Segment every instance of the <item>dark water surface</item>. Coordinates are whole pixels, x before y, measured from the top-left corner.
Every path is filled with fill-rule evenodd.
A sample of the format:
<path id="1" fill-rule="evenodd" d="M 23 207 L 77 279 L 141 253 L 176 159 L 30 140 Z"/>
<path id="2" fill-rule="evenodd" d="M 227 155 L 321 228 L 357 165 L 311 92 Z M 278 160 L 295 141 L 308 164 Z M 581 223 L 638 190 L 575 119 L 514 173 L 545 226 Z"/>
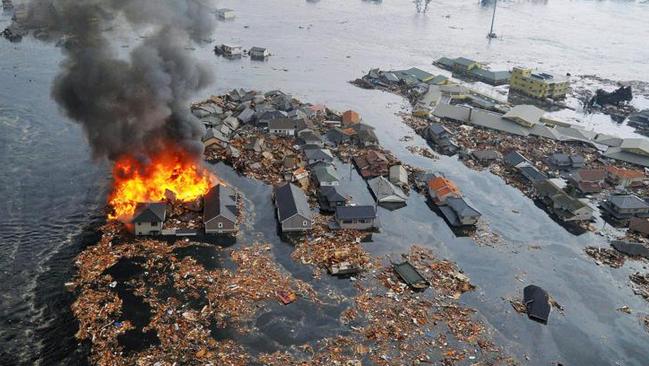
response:
<path id="1" fill-rule="evenodd" d="M 408 153 L 406 144 L 425 145 L 417 136 L 408 144 L 398 141 L 403 135 L 415 135 L 393 114 L 407 107 L 402 98 L 381 92 L 361 90 L 347 83 L 372 67 L 391 68 L 422 67 L 438 73 L 429 63 L 439 56 L 466 56 L 493 63 L 493 67 L 510 67 L 517 64 L 543 67 L 560 73 L 595 74 L 612 79 L 649 81 L 649 26 L 649 5 L 639 1 L 557 1 L 501 2 L 495 29 L 502 38 L 488 43 L 485 37 L 492 13 L 473 1 L 443 1 L 432 3 L 428 15 L 417 14 L 411 1 L 384 1 L 381 5 L 363 1 L 235 0 L 219 2 L 219 7 L 232 7 L 238 14 L 234 21 L 220 23 L 214 41 L 268 47 L 274 55 L 268 62 L 231 61 L 213 57 L 211 43 L 193 51 L 217 70 L 217 83 L 205 95 L 220 93 L 234 87 L 283 90 L 312 103 L 324 103 L 338 109 L 356 108 L 367 123 L 374 125 L 382 144 L 407 163 L 442 172 L 453 179 L 482 212 L 491 229 L 503 236 L 506 243 L 493 248 L 477 246 L 467 238 L 456 238 L 441 218 L 427 208 L 422 196 L 412 194 L 405 209 L 379 212 L 384 230 L 364 246 L 375 255 L 397 255 L 415 242 L 433 248 L 438 255 L 456 261 L 478 288 L 462 298 L 465 303 L 478 309 L 478 317 L 488 323 L 498 341 L 526 364 L 547 365 L 557 361 L 569 365 L 646 365 L 649 358 L 649 333 L 643 330 L 637 316 L 649 312 L 649 304 L 632 293 L 627 275 L 642 268 L 642 263 L 630 262 L 618 270 L 597 266 L 581 252 L 584 246 L 603 243 L 603 238 L 590 234 L 575 237 L 564 230 L 519 192 L 488 172 L 472 172 L 452 157 L 433 161 Z M 71 298 L 62 285 L 74 274 L 73 261 L 77 253 L 95 240 L 92 225 L 102 222 L 97 213 L 109 184 L 107 164 L 92 162 L 81 129 L 61 115 L 48 94 L 60 57 L 59 49 L 30 40 L 15 44 L 0 41 L 0 291 L 0 364 L 82 364 L 88 345 L 77 347 L 74 337 L 77 328 L 68 308 Z M 224 165 L 213 166 L 225 180 L 237 186 L 245 194 L 248 222 L 243 228 L 241 243 L 270 242 L 277 260 L 296 277 L 310 281 L 317 289 L 332 289 L 346 296 L 353 294 L 349 281 L 325 277 L 320 281 L 311 282 L 311 269 L 289 259 L 292 247 L 278 239 L 269 186 L 240 177 Z M 340 333 L 337 316 L 344 306 L 330 303 L 325 310 L 302 304 L 297 312 L 287 312 L 285 307 L 272 307 L 256 321 L 260 333 L 241 340 L 255 352 L 270 351 Z M 553 311 L 548 326 L 539 325 L 514 312 L 504 298 L 520 295 L 523 287 L 532 282 L 545 288 L 565 309 L 565 316 Z M 339 169 L 351 194 L 360 203 L 372 200 L 358 174 Z M 115 34 L 118 46 L 130 44 L 140 33 Z M 619 128 L 605 119 L 596 127 L 614 132 Z M 628 304 L 634 311 L 630 316 L 614 309 Z M 0 16 L 0 29 L 9 20 Z"/>

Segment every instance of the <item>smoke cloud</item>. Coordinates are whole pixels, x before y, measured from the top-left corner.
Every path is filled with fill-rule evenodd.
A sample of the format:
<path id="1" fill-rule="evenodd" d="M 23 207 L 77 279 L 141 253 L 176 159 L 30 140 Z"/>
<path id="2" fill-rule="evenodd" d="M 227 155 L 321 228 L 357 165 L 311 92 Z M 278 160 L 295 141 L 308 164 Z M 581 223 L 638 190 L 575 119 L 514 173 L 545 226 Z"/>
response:
<path id="1" fill-rule="evenodd" d="M 142 157 L 146 157 L 170 141 L 179 144 L 191 153 L 200 154 L 204 148 L 200 140 L 204 131 L 202 124 L 189 111 L 189 100 L 193 94 L 209 85 L 213 79 L 210 68 L 193 57 L 185 48 L 210 36 L 215 26 L 215 16 L 198 0 L 31 0 L 28 6 L 28 15 L 22 26 L 27 29 L 39 30 L 39 34 L 47 34 L 51 41 L 66 40 L 62 48 L 66 57 L 53 84 L 52 95 L 68 116 L 82 125 L 96 158 L 106 157 L 113 160 L 126 153 Z M 126 58 L 120 56 L 104 30 L 126 23 L 137 29 L 153 29 L 153 33 L 134 48 Z"/>

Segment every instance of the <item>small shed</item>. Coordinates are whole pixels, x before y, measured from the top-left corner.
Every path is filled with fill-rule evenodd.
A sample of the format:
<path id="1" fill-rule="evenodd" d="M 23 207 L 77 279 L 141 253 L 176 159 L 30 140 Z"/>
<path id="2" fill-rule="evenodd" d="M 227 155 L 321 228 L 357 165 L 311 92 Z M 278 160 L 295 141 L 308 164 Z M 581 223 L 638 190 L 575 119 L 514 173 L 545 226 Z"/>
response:
<path id="1" fill-rule="evenodd" d="M 389 174 L 390 182 L 396 185 L 400 186 L 404 186 L 408 184 L 408 175 L 407 171 L 403 165 L 395 165 L 390 167 Z"/>
<path id="2" fill-rule="evenodd" d="M 249 54 L 252 59 L 261 60 L 265 59 L 270 56 L 270 52 L 266 48 L 258 47 L 253 47 L 249 50 Z"/>
<path id="3" fill-rule="evenodd" d="M 216 9 L 216 14 L 219 19 L 224 20 L 231 20 L 235 18 L 235 14 L 234 10 L 226 8 Z"/>

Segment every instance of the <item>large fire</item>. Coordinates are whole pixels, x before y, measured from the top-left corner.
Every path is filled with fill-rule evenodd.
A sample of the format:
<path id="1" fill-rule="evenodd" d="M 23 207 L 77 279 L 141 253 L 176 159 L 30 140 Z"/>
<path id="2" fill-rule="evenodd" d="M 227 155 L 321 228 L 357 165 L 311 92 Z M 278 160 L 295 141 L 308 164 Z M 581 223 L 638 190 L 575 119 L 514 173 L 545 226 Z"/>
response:
<path id="1" fill-rule="evenodd" d="M 217 179 L 188 153 L 178 148 L 169 148 L 151 157 L 149 162 L 145 164 L 129 155 L 125 155 L 116 161 L 113 168 L 113 189 L 109 198 L 109 204 L 112 208 L 112 212 L 107 216 L 111 220 L 129 221 L 132 217 L 139 202 L 151 202 L 165 200 L 169 195 L 168 191 L 173 192 L 174 199 L 185 202 L 192 201 L 206 194 Z"/>

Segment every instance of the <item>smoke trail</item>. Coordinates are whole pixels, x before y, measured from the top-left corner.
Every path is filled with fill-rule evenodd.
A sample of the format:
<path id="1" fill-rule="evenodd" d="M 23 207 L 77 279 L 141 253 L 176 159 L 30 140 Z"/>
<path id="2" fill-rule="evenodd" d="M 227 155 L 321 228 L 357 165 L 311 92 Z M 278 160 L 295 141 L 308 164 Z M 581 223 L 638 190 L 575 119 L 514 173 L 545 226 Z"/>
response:
<path id="1" fill-rule="evenodd" d="M 28 14 L 22 25 L 26 29 L 37 30 L 53 41 L 65 36 L 66 41 L 63 50 L 66 57 L 61 66 L 61 71 L 54 81 L 52 95 L 68 116 L 82 125 L 95 157 L 115 159 L 124 153 L 146 155 L 162 147 L 165 142 L 172 141 L 181 145 L 191 153 L 199 154 L 202 150 L 200 139 L 203 133 L 203 126 L 189 111 L 189 99 L 193 93 L 209 85 L 213 78 L 209 67 L 199 62 L 185 51 L 186 46 L 209 37 L 215 25 L 215 16 L 199 0 L 31 0 L 28 6 Z M 153 29 L 154 33 L 135 48 L 126 60 L 121 59 L 103 30 L 125 22 L 137 29 Z"/>

